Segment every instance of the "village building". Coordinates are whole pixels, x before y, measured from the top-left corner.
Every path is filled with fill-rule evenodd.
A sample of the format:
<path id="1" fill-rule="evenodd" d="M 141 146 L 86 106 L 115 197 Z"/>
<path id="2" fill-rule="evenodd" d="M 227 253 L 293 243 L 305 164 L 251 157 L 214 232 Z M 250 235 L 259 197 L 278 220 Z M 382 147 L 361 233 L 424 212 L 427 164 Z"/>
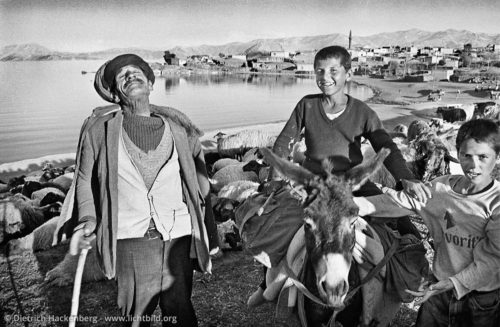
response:
<path id="1" fill-rule="evenodd" d="M 306 52 L 299 52 L 294 56 L 293 61 L 295 63 L 296 67 L 296 73 L 312 73 L 314 70 L 314 61 L 315 51 L 308 51 Z"/>

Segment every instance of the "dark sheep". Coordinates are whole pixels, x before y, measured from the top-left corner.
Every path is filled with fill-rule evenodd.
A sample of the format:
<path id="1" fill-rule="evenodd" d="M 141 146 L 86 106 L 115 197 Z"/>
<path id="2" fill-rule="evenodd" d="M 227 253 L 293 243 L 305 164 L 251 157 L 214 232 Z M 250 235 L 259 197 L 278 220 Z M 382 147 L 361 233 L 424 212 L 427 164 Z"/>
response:
<path id="1" fill-rule="evenodd" d="M 62 196 L 61 195 L 50 192 L 48 194 L 44 196 L 42 200 L 40 202 L 40 207 L 43 207 L 47 205 L 53 204 L 58 202 L 63 203 L 65 198 Z"/>
<path id="2" fill-rule="evenodd" d="M 230 220 L 235 220 L 234 211 L 235 213 L 236 208 L 239 204 L 238 201 L 226 198 L 216 198 L 215 201 L 212 201 L 212 207 L 214 215 L 215 222 L 224 222 Z"/>
<path id="3" fill-rule="evenodd" d="M 208 172 L 212 171 L 213 164 L 218 160 L 222 158 L 218 152 L 206 152 L 208 153 L 204 153 L 205 164 Z"/>
<path id="4" fill-rule="evenodd" d="M 42 185 L 40 182 L 32 181 L 27 181 L 23 186 L 21 192 L 21 194 L 29 198 L 31 198 L 32 193 L 41 189 L 42 189 Z"/>
<path id="5" fill-rule="evenodd" d="M 444 121 L 452 123 L 459 121 L 465 121 L 467 117 L 466 113 L 463 109 L 454 107 L 438 107 L 437 112 L 437 114 L 440 114 Z"/>
<path id="6" fill-rule="evenodd" d="M 26 175 L 21 175 L 23 176 L 14 177 L 9 180 L 7 184 L 9 188 L 14 188 L 21 185 L 21 186 L 25 183 L 25 179 Z"/>
<path id="7" fill-rule="evenodd" d="M 255 160 L 252 160 L 250 161 L 242 167 L 243 171 L 251 171 L 255 172 L 258 177 L 261 169 L 268 166 L 269 165 L 262 164 Z"/>

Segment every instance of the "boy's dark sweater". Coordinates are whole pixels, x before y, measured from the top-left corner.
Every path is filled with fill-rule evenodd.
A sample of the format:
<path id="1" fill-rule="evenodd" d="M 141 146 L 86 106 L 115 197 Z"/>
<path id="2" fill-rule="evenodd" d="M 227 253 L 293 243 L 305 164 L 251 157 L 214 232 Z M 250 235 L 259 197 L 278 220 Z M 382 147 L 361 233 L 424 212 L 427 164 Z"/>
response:
<path id="1" fill-rule="evenodd" d="M 335 172 L 341 172 L 346 171 L 362 162 L 363 158 L 361 151 L 361 137 L 367 138 L 377 153 L 384 146 L 392 151 L 384 162 L 385 166 L 397 181 L 404 179 L 414 179 L 413 175 L 406 165 L 405 161 L 400 151 L 385 129 L 377 114 L 362 101 L 349 96 L 345 111 L 334 120 L 330 120 L 326 115 L 321 104 L 322 94 L 306 95 L 299 101 L 292 114 L 276 141 L 273 149 L 275 153 L 284 158 L 288 157 L 290 153 L 289 143 L 293 139 L 297 140 L 301 131 L 305 127 L 306 158 L 302 166 L 315 173 L 322 174 L 321 161 L 329 156 L 333 161 Z M 370 194 L 377 192 L 367 184 L 363 189 L 371 188 Z"/>

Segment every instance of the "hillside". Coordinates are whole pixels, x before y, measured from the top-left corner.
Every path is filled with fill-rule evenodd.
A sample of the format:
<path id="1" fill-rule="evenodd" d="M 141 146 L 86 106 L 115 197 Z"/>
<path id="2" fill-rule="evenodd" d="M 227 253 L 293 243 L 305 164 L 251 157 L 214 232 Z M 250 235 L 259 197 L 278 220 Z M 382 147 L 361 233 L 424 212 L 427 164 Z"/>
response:
<path id="1" fill-rule="evenodd" d="M 419 47 L 428 46 L 433 46 L 457 48 L 462 48 L 465 43 L 470 43 L 474 46 L 485 46 L 489 44 L 500 44 L 500 34 L 475 33 L 470 31 L 449 29 L 444 31 L 432 32 L 415 29 L 410 30 L 376 34 L 369 36 L 356 36 L 355 31 L 352 40 L 352 47 L 364 46 L 375 47 L 391 45 L 407 46 L 412 45 Z M 205 54 L 216 56 L 221 53 L 226 54 L 247 54 L 280 50 L 289 51 L 320 49 L 325 46 L 335 44 L 348 46 L 348 35 L 336 33 L 325 35 L 298 37 L 291 37 L 271 39 L 258 39 L 247 42 L 236 42 L 220 45 L 202 45 L 190 47 L 182 47 L 164 48 L 182 58 L 195 54 Z M 45 60 L 92 59 L 108 59 L 122 53 L 131 52 L 138 54 L 148 60 L 161 60 L 164 51 L 132 48 L 111 49 L 97 52 L 79 53 L 58 52 L 36 44 L 26 44 L 24 45 L 10 45 L 0 49 L 0 61 Z"/>

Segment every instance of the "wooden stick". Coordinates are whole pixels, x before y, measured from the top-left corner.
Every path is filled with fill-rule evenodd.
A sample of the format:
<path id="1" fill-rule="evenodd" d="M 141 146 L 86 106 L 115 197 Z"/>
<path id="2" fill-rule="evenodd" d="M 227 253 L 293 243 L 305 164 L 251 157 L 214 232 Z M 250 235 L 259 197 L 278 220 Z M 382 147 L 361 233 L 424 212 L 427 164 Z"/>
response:
<path id="1" fill-rule="evenodd" d="M 262 215 L 264 211 L 266 206 L 270 203 L 275 193 L 275 191 L 272 191 L 269 196 L 266 200 L 264 204 L 259 208 L 257 213 L 259 217 L 260 216 Z"/>
<path id="2" fill-rule="evenodd" d="M 82 249 L 79 258 L 75 275 L 71 307 L 71 311 L 69 321 L 69 327 L 73 327 L 75 326 L 78 313 L 79 301 L 80 290 L 81 286 L 81 282 L 88 249 Z"/>

